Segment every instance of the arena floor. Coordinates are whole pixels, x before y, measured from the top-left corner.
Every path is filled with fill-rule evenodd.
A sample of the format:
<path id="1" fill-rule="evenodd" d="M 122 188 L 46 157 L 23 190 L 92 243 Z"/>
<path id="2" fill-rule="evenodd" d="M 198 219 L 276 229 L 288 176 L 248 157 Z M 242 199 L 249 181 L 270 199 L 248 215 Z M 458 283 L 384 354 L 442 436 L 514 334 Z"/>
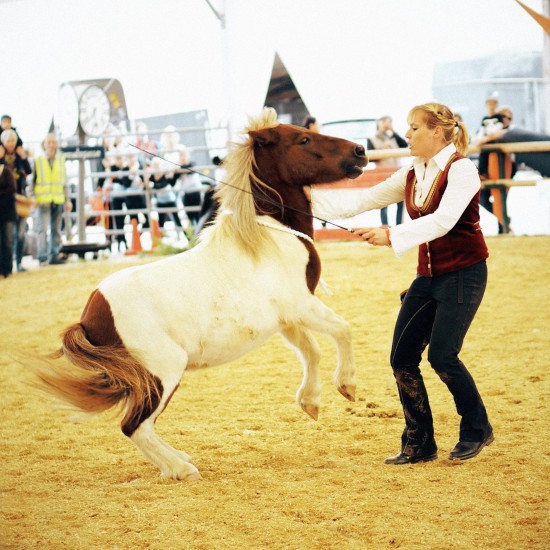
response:
<path id="1" fill-rule="evenodd" d="M 440 457 L 436 462 L 400 467 L 383 465 L 384 458 L 397 452 L 403 421 L 388 358 L 393 323 L 399 306 L 399 292 L 407 287 L 414 274 L 415 253 L 398 261 L 388 248 L 371 248 L 360 242 L 321 242 L 318 247 L 323 260 L 323 276 L 335 294 L 319 296 L 352 324 L 358 373 L 358 400 L 351 404 L 338 394 L 331 381 L 336 356 L 332 342 L 322 337 L 323 404 L 318 422 L 311 421 L 294 402 L 294 395 L 301 379 L 301 366 L 278 336 L 233 364 L 187 373 L 177 394 L 157 423 L 158 432 L 173 445 L 191 454 L 204 480 L 188 483 L 163 479 L 120 432 L 117 417 L 107 414 L 81 422 L 30 386 L 25 364 L 58 347 L 61 328 L 78 319 L 90 291 L 107 274 L 144 259 L 83 261 L 37 269 L 0 281 L 0 302 L 2 306 L 0 371 L 3 409 L 0 425 L 1 548 L 10 549 L 42 548 L 49 549 L 319 549 L 547 549 L 550 533 L 548 423 L 550 416 L 550 237 L 488 237 L 490 251 L 488 291 L 468 336 L 461 357 L 473 375 L 485 400 L 495 432 L 495 442 L 475 459 L 457 464 L 445 458 L 457 440 L 458 420 L 451 397 L 425 361 L 423 368 L 434 414 Z"/>

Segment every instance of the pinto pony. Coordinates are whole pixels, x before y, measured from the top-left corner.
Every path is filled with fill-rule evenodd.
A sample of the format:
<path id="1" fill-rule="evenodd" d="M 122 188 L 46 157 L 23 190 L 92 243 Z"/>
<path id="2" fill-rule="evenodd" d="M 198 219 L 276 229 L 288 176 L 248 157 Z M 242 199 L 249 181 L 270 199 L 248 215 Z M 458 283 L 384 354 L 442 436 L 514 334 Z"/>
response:
<path id="1" fill-rule="evenodd" d="M 124 269 L 103 280 L 90 296 L 79 322 L 65 329 L 57 357 L 65 356 L 71 365 L 52 363 L 38 374 L 42 384 L 50 392 L 82 410 L 99 413 L 121 403 L 125 409 L 120 429 L 165 476 L 176 479 L 201 478 L 188 455 L 171 447 L 155 433 L 154 424 L 167 405 L 187 368 L 211 366 L 231 361 L 258 346 L 278 331 L 294 347 L 303 363 L 304 376 L 295 398 L 304 411 L 316 420 L 320 402 L 320 349 L 310 330 L 331 336 L 336 343 L 338 359 L 333 379 L 338 391 L 353 402 L 356 386 L 349 324 L 313 295 L 320 276 L 320 260 L 312 240 L 313 228 L 310 206 L 302 186 L 358 177 L 367 161 L 363 147 L 345 140 L 321 135 L 293 125 L 277 124 L 275 110 L 266 108 L 260 117 L 250 120 L 244 141 L 234 145 L 226 160 L 227 178 L 218 191 L 220 210 L 213 224 L 202 232 L 199 244 L 188 251 L 150 264 Z"/>

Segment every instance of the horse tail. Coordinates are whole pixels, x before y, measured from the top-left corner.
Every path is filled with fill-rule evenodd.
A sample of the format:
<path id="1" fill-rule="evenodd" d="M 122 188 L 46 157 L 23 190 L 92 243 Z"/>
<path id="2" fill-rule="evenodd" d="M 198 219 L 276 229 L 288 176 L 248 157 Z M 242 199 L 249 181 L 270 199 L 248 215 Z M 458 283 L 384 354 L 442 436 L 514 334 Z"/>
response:
<path id="1" fill-rule="evenodd" d="M 62 334 L 62 347 L 52 357 L 65 356 L 74 368 L 70 369 L 52 363 L 47 371 L 42 370 L 37 373 L 43 389 L 84 412 L 99 413 L 120 405 L 126 405 L 126 413 L 122 423 L 122 431 L 129 437 L 144 419 L 145 421 L 158 406 L 162 397 L 162 384 L 159 378 L 146 369 L 142 363 L 121 344 L 96 346 L 89 341 L 81 322 L 68 327 Z"/>

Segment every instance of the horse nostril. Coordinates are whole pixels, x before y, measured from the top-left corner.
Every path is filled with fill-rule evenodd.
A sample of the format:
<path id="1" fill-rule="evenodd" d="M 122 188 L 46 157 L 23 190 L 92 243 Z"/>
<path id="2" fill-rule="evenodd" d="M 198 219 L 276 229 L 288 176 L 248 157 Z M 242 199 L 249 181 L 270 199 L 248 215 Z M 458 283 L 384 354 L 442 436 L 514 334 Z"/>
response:
<path id="1" fill-rule="evenodd" d="M 365 148 L 361 145 L 356 145 L 355 150 L 355 155 L 358 157 L 364 157 L 366 153 L 365 150 Z"/>

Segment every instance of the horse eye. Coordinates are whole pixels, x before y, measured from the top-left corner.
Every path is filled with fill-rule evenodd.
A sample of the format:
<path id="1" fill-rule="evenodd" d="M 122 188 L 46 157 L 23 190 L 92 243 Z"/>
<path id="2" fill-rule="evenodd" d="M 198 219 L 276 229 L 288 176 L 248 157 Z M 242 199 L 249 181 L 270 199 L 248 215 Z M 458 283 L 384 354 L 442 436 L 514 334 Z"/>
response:
<path id="1" fill-rule="evenodd" d="M 309 143 L 310 139 L 309 137 L 305 137 L 301 139 L 299 143 L 302 145 L 304 145 L 308 143 Z"/>

